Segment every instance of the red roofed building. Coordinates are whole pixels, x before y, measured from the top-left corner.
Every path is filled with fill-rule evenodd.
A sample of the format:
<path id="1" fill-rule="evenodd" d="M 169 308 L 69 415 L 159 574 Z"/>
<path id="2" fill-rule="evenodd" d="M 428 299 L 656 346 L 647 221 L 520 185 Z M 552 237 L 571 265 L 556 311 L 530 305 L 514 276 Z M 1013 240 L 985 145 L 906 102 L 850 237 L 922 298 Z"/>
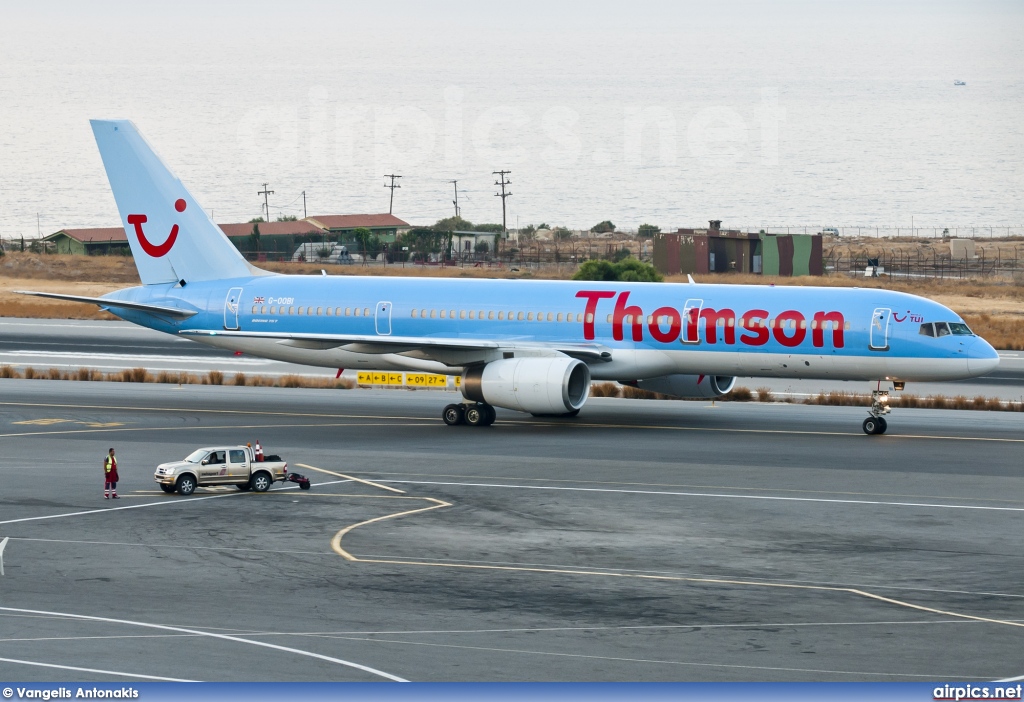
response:
<path id="1" fill-rule="evenodd" d="M 368 228 L 384 242 L 394 242 L 399 229 L 405 229 L 409 227 L 408 223 L 390 214 L 380 214 L 330 215 L 308 217 L 307 221 L 316 224 L 329 232 L 331 236 L 342 242 L 350 241 L 352 233 L 357 228 Z"/>

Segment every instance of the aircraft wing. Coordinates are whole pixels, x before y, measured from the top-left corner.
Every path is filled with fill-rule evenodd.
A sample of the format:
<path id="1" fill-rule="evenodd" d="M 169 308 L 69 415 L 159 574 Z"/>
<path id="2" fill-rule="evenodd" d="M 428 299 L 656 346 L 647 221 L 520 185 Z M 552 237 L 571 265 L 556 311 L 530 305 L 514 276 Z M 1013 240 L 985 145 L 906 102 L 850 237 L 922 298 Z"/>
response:
<path id="1" fill-rule="evenodd" d="M 24 291 L 12 291 L 19 294 L 57 299 L 75 302 L 95 304 L 105 308 L 115 308 L 137 310 L 159 315 L 183 319 L 194 316 L 198 311 L 182 308 L 144 303 L 125 301 L 110 298 L 81 296 L 46 292 Z"/>
<path id="2" fill-rule="evenodd" d="M 532 350 L 554 351 L 586 361 L 597 362 L 611 362 L 611 349 L 600 344 L 552 343 L 529 341 L 452 338 L 311 333 L 265 332 L 219 330 L 183 330 L 178 333 L 184 336 L 197 336 L 262 339 L 277 340 L 279 344 L 300 348 L 318 350 L 340 347 L 355 353 L 374 354 L 400 353 L 410 351 L 420 351 L 430 356 L 432 352 L 487 350 Z"/>

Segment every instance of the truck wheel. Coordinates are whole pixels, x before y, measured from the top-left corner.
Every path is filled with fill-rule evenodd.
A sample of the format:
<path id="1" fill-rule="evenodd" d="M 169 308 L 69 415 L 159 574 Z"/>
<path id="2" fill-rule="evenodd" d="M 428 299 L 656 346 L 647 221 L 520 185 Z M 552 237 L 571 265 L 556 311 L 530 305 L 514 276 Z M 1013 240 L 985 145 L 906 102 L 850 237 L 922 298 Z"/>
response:
<path id="1" fill-rule="evenodd" d="M 179 494 L 186 496 L 193 494 L 196 488 L 196 479 L 190 475 L 181 475 L 176 482 L 176 489 Z"/>
<path id="2" fill-rule="evenodd" d="M 249 491 L 251 487 L 249 483 L 245 483 L 243 484 L 239 484 L 235 486 L 241 491 Z"/>
<path id="3" fill-rule="evenodd" d="M 266 492 L 269 488 L 272 482 L 270 475 L 264 471 L 260 471 L 251 477 L 250 484 L 251 489 L 256 492 Z"/>
<path id="4" fill-rule="evenodd" d="M 168 493 L 172 493 L 175 491 L 176 487 L 173 485 L 159 484 L 163 492 Z"/>
<path id="5" fill-rule="evenodd" d="M 306 482 L 301 482 L 299 485 L 300 489 L 305 490 L 309 490 L 311 487 L 311 483 L 308 481 L 304 481 Z"/>

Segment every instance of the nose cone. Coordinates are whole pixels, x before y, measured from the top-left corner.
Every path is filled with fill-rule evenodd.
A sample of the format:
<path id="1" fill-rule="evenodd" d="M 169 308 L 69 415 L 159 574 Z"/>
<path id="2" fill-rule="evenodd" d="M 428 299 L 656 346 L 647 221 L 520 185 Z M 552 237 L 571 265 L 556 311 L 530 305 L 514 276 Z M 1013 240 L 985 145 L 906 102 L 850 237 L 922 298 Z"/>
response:
<path id="1" fill-rule="evenodd" d="M 998 354 L 992 346 L 983 339 L 979 338 L 971 344 L 967 350 L 967 363 L 969 373 L 973 376 L 982 376 L 994 370 L 999 364 L 1000 360 Z"/>

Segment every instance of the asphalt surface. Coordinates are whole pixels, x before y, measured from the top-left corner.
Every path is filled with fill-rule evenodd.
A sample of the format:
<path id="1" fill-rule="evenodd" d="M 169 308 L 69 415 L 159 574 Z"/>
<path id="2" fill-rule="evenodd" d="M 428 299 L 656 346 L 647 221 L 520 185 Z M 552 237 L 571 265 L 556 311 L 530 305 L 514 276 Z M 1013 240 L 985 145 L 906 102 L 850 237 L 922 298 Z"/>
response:
<path id="1" fill-rule="evenodd" d="M 107 372 L 139 367 L 158 372 L 162 370 L 201 373 L 216 369 L 227 375 L 237 373 L 272 375 L 295 374 L 333 378 L 334 369 L 283 363 L 209 347 L 194 341 L 168 335 L 124 322 L 0 318 L 0 365 L 6 364 L 21 369 L 30 366 L 38 370 L 52 368 L 71 369 L 86 366 Z M 1024 400 L 1024 352 L 1001 352 L 1001 364 L 995 371 L 984 377 L 954 382 L 908 384 L 907 391 L 921 396 L 936 395 L 975 397 L 981 395 L 1020 402 Z M 781 396 L 791 396 L 797 400 L 833 390 L 860 393 L 870 392 L 870 384 L 858 382 L 757 378 L 739 378 L 736 384 L 753 389 L 764 387 Z M 356 371 L 346 371 L 345 377 L 355 378 Z"/>
<path id="2" fill-rule="evenodd" d="M 1017 413 L 895 410 L 885 436 L 862 435 L 863 409 L 776 404 L 591 400 L 575 420 L 543 420 L 501 410 L 491 428 L 444 427 L 440 407 L 455 396 L 439 392 L 289 389 L 0 380 L 0 538 L 9 537 L 0 582 L 0 678 L 12 680 L 383 680 L 390 676 L 412 680 L 874 680 L 999 679 L 1024 675 L 1024 556 L 1022 552 L 1024 419 Z M 309 492 L 279 484 L 267 495 L 209 488 L 187 498 L 156 491 L 152 468 L 201 446 L 256 440 L 316 482 Z M 121 477 L 119 501 L 103 500 L 101 459 L 110 445 L 118 449 Z"/>

